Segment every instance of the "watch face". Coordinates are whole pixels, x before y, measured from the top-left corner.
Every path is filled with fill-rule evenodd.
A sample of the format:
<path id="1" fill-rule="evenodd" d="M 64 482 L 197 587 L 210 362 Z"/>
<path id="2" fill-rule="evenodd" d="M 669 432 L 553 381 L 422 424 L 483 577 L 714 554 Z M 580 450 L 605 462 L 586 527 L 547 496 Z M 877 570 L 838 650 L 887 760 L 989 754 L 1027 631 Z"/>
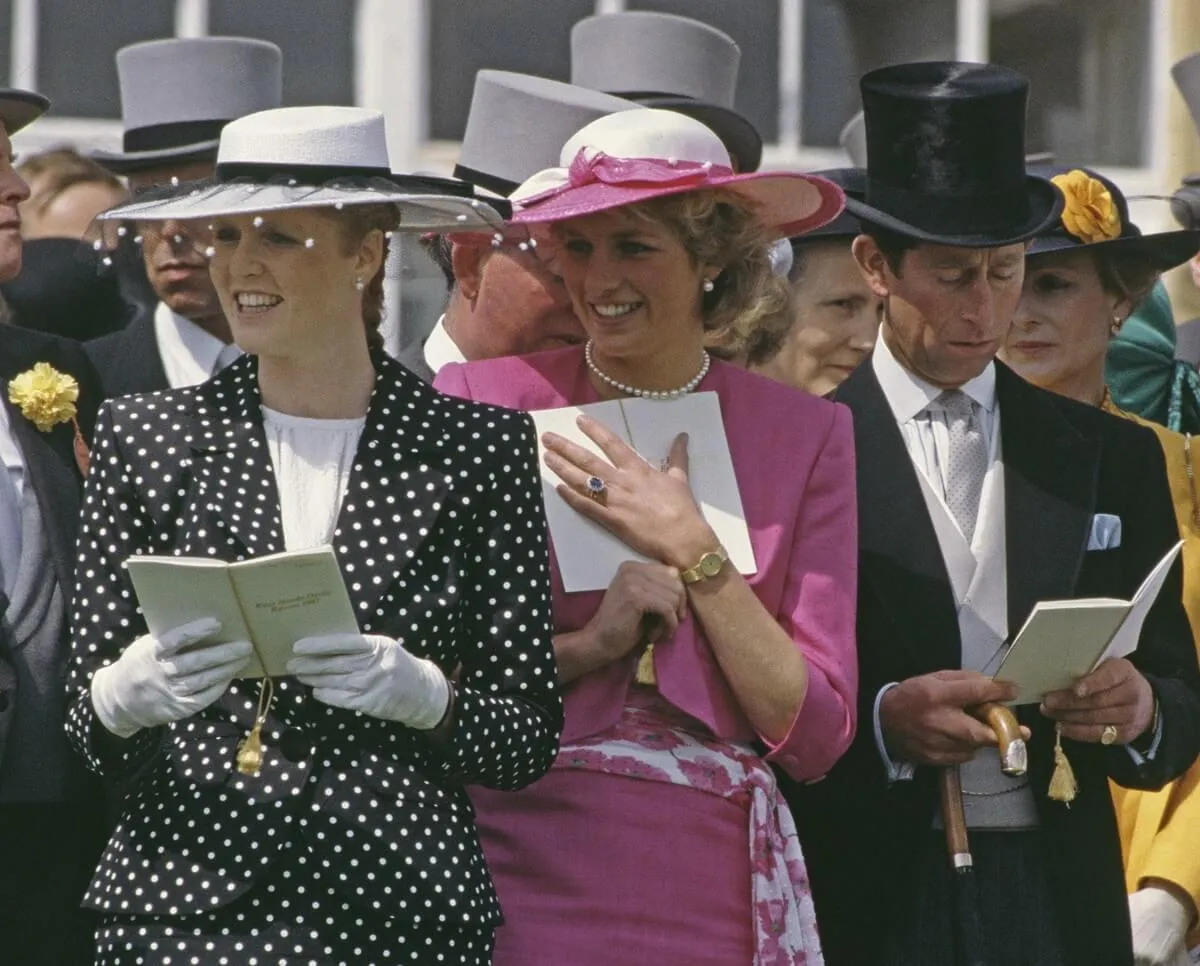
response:
<path id="1" fill-rule="evenodd" d="M 706 577 L 712 577 L 718 575 L 724 563 L 724 561 L 719 553 L 711 552 L 704 555 L 699 564 L 699 568 Z"/>

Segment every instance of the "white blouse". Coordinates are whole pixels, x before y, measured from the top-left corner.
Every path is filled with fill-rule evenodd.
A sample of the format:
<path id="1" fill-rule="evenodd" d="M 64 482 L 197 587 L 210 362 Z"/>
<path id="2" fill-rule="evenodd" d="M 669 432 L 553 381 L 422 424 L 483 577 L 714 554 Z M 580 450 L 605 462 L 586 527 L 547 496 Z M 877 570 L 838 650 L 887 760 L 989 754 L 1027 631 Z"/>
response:
<path id="1" fill-rule="evenodd" d="M 365 417 L 354 419 L 330 419 L 299 417 L 275 411 L 263 406 L 264 427 L 279 494 L 285 548 L 291 551 L 330 543 L 346 490 L 357 447 L 366 421 Z"/>

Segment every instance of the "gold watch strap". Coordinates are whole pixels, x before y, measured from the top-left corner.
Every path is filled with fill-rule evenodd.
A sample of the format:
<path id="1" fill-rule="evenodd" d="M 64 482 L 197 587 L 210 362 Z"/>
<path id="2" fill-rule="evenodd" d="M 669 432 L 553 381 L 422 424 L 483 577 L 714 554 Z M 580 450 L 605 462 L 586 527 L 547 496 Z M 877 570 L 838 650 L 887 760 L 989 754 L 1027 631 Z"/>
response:
<path id="1" fill-rule="evenodd" d="M 729 558 L 727 550 L 722 546 L 718 546 L 716 549 L 705 554 L 701 558 L 694 566 L 680 572 L 680 578 L 686 584 L 693 584 L 718 575 Z"/>

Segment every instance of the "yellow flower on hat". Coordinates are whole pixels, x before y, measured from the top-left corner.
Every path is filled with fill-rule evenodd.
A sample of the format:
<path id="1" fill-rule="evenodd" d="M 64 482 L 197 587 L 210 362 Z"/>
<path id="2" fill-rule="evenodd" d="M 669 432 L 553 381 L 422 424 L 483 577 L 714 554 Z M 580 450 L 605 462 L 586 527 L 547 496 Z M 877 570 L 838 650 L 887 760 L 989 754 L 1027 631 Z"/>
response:
<path id="1" fill-rule="evenodd" d="M 1120 218 L 1111 194 L 1102 182 L 1078 168 L 1067 173 L 1054 176 L 1051 180 L 1062 192 L 1065 202 L 1061 220 L 1063 225 L 1068 232 L 1085 244 L 1091 244 L 1119 237 L 1122 229 Z"/>
<path id="2" fill-rule="evenodd" d="M 59 372 L 47 363 L 41 362 L 14 378 L 9 384 L 9 401 L 20 408 L 23 416 L 33 422 L 40 432 L 48 432 L 58 424 L 73 421 L 76 415 L 76 404 L 79 394 L 79 385 L 73 377 Z"/>

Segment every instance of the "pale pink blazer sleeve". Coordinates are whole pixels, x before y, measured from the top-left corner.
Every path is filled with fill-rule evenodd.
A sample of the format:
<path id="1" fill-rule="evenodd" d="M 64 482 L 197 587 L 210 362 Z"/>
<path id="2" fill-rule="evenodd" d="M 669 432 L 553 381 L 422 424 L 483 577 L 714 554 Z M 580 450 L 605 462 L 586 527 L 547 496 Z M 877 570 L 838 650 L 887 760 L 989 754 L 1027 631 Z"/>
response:
<path id="1" fill-rule="evenodd" d="M 823 777 L 848 748 L 856 730 L 858 672 L 855 634 L 858 552 L 855 462 L 851 412 L 838 404 L 824 441 L 814 460 L 803 493 L 778 619 L 808 660 L 809 678 L 806 695 L 786 737 L 777 744 L 770 743 L 767 757 L 795 779 L 808 782 Z"/>

